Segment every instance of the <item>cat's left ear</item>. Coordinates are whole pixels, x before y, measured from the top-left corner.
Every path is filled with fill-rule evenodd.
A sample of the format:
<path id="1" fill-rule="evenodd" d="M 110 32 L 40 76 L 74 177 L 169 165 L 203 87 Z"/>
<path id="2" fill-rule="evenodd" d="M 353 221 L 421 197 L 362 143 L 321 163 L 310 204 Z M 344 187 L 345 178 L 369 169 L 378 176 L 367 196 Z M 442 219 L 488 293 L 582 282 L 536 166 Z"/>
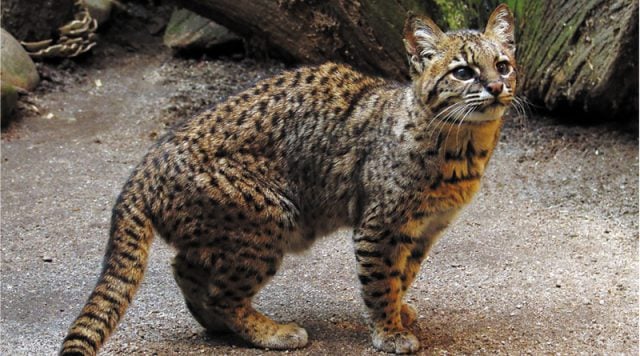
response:
<path id="1" fill-rule="evenodd" d="M 484 34 L 489 37 L 499 42 L 514 54 L 516 50 L 515 41 L 515 23 L 513 14 L 506 4 L 500 4 L 492 13 L 488 21 Z"/>

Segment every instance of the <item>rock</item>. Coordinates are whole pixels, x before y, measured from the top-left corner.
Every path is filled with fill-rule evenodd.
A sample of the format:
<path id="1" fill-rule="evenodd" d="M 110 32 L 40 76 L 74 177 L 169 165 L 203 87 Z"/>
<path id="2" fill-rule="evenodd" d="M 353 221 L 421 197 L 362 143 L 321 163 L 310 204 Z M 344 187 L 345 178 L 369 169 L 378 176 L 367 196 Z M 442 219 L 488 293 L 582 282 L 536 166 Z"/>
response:
<path id="1" fill-rule="evenodd" d="M 0 105 L 1 109 L 0 122 L 3 127 L 9 122 L 11 118 L 17 102 L 18 95 L 15 87 L 10 84 L 0 80 L 1 92 L 1 101 Z"/>
<path id="2" fill-rule="evenodd" d="M 176 9 L 172 14 L 166 29 L 163 40 L 165 45 L 171 48 L 181 50 L 207 50 L 220 45 L 235 41 L 241 40 L 241 38 L 226 28 L 210 20 L 200 16 L 188 10 L 182 9 Z"/>
<path id="3" fill-rule="evenodd" d="M 2 0 L 1 14 L 2 26 L 20 41 L 39 41 L 51 38 L 52 34 L 56 32 L 59 27 L 73 20 L 75 11 L 74 0 L 31 0 L 27 1 L 23 0 Z"/>
<path id="4" fill-rule="evenodd" d="M 87 7 L 92 18 L 96 19 L 99 25 L 103 24 L 109 19 L 112 8 L 112 0 L 84 0 L 85 4 Z"/>
<path id="5" fill-rule="evenodd" d="M 2 60 L 0 64 L 0 76 L 4 82 L 25 90 L 31 90 L 35 88 L 39 81 L 39 76 L 34 63 L 24 49 L 11 34 L 0 28 L 0 56 Z"/>

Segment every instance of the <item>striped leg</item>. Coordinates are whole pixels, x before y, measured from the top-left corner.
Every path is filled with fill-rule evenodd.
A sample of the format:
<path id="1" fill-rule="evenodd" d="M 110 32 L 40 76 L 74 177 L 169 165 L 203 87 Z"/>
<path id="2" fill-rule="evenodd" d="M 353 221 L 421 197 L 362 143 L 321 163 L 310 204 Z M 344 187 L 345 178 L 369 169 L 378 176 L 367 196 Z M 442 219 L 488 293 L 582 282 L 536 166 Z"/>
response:
<path id="1" fill-rule="evenodd" d="M 214 310 L 210 310 L 204 302 L 207 300 L 207 286 L 211 278 L 209 272 L 204 268 L 198 268 L 187 261 L 183 255 L 177 255 L 172 264 L 174 277 L 183 294 L 188 309 L 193 316 L 208 332 L 213 333 L 225 332 L 230 330 L 224 323 L 218 314 L 217 316 Z"/>
<path id="2" fill-rule="evenodd" d="M 409 253 L 403 270 L 401 276 L 402 283 L 401 296 L 404 297 L 414 280 L 420 269 L 422 263 L 435 243 L 454 217 L 456 213 L 446 213 L 435 217 L 424 219 L 429 222 L 426 223 L 424 228 L 419 230 L 422 232 L 417 236 L 409 236 L 412 242 L 408 247 Z M 408 304 L 404 303 L 401 308 L 401 314 L 403 325 L 408 326 L 414 323 L 417 315 L 415 309 Z"/>
<path id="3" fill-rule="evenodd" d="M 409 249 L 401 236 L 368 236 L 358 231 L 355 237 L 356 258 L 358 262 L 358 273 L 362 286 L 362 295 L 370 316 L 372 325 L 372 335 L 374 347 L 385 352 L 404 353 L 416 352 L 420 346 L 418 339 L 404 327 L 402 320 L 403 272 L 406 268 L 409 255 Z"/>
<path id="4" fill-rule="evenodd" d="M 242 237 L 246 247 L 241 248 L 220 250 L 214 253 L 210 260 L 216 262 L 204 265 L 191 261 L 183 253 L 177 256 L 173 264 L 175 278 L 183 293 L 188 307 L 198 322 L 211 332 L 230 330 L 236 333 L 246 340 L 259 347 L 275 349 L 293 349 L 305 346 L 308 339 L 306 331 L 294 323 L 282 324 L 276 322 L 253 308 L 251 304 L 253 296 L 261 289 L 276 272 L 282 258 L 280 253 L 270 255 L 274 251 L 259 251 L 259 246 L 251 246 L 250 242 L 260 240 L 256 237 L 245 236 Z"/>

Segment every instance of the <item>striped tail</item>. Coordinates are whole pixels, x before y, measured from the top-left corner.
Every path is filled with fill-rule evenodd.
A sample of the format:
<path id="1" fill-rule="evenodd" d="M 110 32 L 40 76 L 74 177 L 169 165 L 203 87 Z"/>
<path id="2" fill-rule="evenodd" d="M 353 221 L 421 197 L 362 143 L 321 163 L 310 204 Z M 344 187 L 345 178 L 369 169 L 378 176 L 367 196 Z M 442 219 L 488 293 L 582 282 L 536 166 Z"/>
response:
<path id="1" fill-rule="evenodd" d="M 100 347 L 113 331 L 131 301 L 143 277 L 153 234 L 151 221 L 146 215 L 142 199 L 129 189 L 129 183 L 118 199 L 113 210 L 110 238 L 107 247 L 101 275 L 94 289 L 80 314 L 71 326 L 67 335 L 64 339 L 60 355 L 95 355 Z"/>

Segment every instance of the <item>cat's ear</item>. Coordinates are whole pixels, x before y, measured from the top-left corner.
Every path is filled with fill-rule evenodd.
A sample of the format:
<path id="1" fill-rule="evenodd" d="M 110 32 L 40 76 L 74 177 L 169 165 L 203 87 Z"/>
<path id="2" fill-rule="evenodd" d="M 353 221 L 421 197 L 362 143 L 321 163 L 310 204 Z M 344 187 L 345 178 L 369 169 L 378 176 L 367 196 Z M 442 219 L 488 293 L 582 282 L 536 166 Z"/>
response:
<path id="1" fill-rule="evenodd" d="M 412 72 L 420 73 L 424 68 L 424 60 L 430 60 L 438 53 L 437 48 L 438 44 L 445 35 L 441 29 L 429 18 L 415 15 L 416 14 L 409 13 L 404 25 L 404 44 L 406 49 Z"/>
<path id="2" fill-rule="evenodd" d="M 500 43 L 514 54 L 516 49 L 515 44 L 515 26 L 514 17 L 509 7 L 505 4 L 501 4 L 494 10 L 489 19 L 484 33 L 486 36 L 492 38 Z"/>

